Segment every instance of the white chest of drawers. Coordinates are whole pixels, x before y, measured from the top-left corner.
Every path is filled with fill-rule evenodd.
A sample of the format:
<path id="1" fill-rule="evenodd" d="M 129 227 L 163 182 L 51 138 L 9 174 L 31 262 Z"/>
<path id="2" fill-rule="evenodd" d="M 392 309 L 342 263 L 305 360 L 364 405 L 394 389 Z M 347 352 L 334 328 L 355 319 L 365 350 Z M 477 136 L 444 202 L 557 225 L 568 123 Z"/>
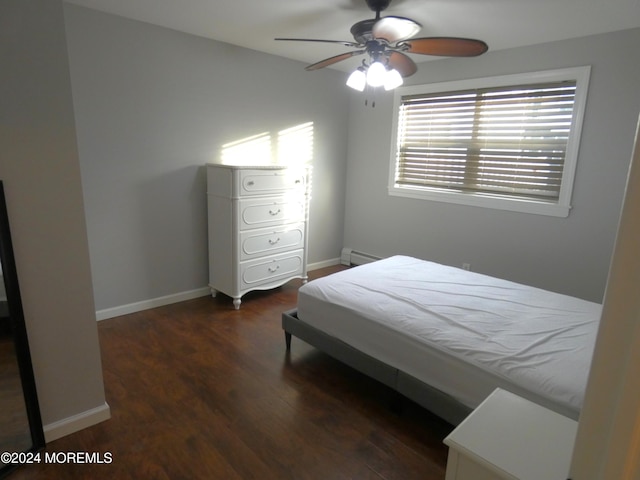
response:
<path id="1" fill-rule="evenodd" d="M 209 283 L 213 297 L 219 291 L 233 298 L 233 303 L 236 309 L 240 307 L 241 297 L 249 291 L 275 288 L 294 278 L 307 279 L 308 185 L 307 169 L 282 166 L 233 166 L 214 164 L 207 164 Z"/>

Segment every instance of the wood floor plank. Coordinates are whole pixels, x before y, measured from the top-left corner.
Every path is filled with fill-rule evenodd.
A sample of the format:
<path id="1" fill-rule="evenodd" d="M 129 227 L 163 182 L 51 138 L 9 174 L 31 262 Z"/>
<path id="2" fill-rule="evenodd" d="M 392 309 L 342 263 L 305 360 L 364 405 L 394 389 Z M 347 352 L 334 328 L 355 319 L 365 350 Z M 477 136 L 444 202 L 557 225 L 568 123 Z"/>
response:
<path id="1" fill-rule="evenodd" d="M 407 400 L 399 414 L 389 408 L 395 393 L 297 339 L 290 353 L 285 350 L 280 313 L 295 306 L 300 281 L 294 281 L 269 292 L 253 292 L 244 297 L 240 310 L 235 311 L 229 297 L 206 297 L 106 320 L 98 323 L 106 393 L 112 416 L 110 420 L 47 444 L 46 452 L 98 452 L 112 455 L 111 464 L 46 464 L 23 466 L 11 475 L 11 479 L 251 479 L 301 479 L 444 480 L 447 450 L 442 441 L 453 427 Z M 345 267 L 336 266 L 312 272 L 312 277 L 323 276 Z"/>

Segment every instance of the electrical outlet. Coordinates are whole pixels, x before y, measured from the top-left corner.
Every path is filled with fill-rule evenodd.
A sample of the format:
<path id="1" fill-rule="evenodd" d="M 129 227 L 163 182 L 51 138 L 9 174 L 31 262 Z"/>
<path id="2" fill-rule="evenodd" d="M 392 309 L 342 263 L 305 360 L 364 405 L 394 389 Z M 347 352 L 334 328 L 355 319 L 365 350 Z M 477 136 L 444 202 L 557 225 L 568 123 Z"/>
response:
<path id="1" fill-rule="evenodd" d="M 469 271 L 470 271 L 471 267 L 470 263 L 463 263 L 462 266 L 463 269 Z"/>

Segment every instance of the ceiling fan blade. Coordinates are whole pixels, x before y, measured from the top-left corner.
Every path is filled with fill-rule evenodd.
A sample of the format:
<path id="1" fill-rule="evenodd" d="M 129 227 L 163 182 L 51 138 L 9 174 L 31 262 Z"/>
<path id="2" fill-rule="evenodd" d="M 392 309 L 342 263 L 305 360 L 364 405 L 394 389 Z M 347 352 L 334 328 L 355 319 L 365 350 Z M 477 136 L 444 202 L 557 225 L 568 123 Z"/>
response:
<path id="1" fill-rule="evenodd" d="M 388 16 L 382 18 L 375 23 L 372 29 L 373 37 L 377 39 L 383 39 L 390 43 L 406 40 L 412 37 L 418 33 L 422 27 L 420 24 L 408 18 L 395 16 Z"/>
<path id="2" fill-rule="evenodd" d="M 366 50 L 358 50 L 354 51 L 345 53 L 328 58 L 314 64 L 307 66 L 304 70 L 310 71 L 320 69 L 325 67 L 347 59 L 357 55 L 365 54 Z"/>
<path id="3" fill-rule="evenodd" d="M 276 38 L 273 40 L 280 41 L 295 41 L 312 42 L 331 43 L 340 44 L 344 46 L 351 47 L 360 47 L 363 45 L 349 41 L 334 40 L 314 39 L 290 38 Z"/>
<path id="4" fill-rule="evenodd" d="M 402 77 L 407 77 L 413 75 L 417 70 L 417 66 L 411 58 L 404 54 L 396 51 L 392 51 L 388 58 L 388 63 L 391 67 L 396 69 L 400 73 Z"/>
<path id="5" fill-rule="evenodd" d="M 452 37 L 431 37 L 427 38 L 419 38 L 401 42 L 397 47 L 401 48 L 404 52 L 427 55 L 461 57 L 471 57 L 480 55 L 484 53 L 488 50 L 488 45 L 484 42 L 480 40 Z"/>

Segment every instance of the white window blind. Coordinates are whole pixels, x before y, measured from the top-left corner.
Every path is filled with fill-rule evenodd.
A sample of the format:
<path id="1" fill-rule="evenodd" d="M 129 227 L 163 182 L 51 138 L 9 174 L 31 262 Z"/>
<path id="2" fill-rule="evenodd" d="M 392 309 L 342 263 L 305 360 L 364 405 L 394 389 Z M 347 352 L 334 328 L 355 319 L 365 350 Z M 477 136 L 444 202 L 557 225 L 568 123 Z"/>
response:
<path id="1" fill-rule="evenodd" d="M 543 84 L 500 87 L 427 95 L 410 95 L 402 98 L 399 123 L 399 139 L 396 182 L 400 184 L 436 187 L 530 198 L 558 199 L 560 191 L 567 144 L 572 122 L 576 85 L 575 80 Z"/>
<path id="2" fill-rule="evenodd" d="M 390 174 L 390 194 L 562 216 L 568 214 L 582 118 L 584 110 L 589 67 L 578 68 L 400 88 L 395 98 L 394 144 Z"/>

